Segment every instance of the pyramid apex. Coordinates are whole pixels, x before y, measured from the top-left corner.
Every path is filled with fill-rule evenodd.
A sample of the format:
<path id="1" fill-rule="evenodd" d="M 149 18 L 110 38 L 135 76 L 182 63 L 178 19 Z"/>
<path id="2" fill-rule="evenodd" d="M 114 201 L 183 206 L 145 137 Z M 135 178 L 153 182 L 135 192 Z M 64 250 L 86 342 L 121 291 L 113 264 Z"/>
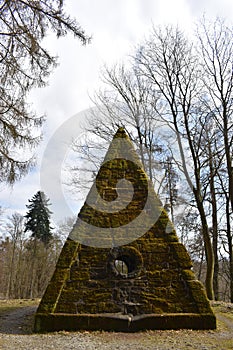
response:
<path id="1" fill-rule="evenodd" d="M 115 135 L 114 134 L 114 139 L 117 138 L 128 138 L 128 135 L 127 135 L 125 130 L 124 127 L 119 127 Z"/>

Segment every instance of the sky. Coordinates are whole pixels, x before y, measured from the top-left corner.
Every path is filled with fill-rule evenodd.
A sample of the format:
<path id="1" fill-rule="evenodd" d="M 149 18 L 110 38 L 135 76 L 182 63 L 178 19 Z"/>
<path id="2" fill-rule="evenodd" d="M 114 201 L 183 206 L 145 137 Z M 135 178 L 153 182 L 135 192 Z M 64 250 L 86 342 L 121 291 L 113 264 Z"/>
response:
<path id="1" fill-rule="evenodd" d="M 25 177 L 12 188 L 0 184 L 0 203 L 5 209 L 4 215 L 10 215 L 14 212 L 26 213 L 28 201 L 38 190 L 44 190 L 49 197 L 52 204 L 53 220 L 57 222 L 71 215 L 77 215 L 82 202 L 75 203 L 66 195 L 62 194 L 63 189 L 59 183 L 61 175 L 60 165 L 62 160 L 60 155 L 65 154 L 64 145 L 70 142 L 70 135 L 66 134 L 65 128 L 71 128 L 75 123 L 73 116 L 77 115 L 80 120 L 85 118 L 82 112 L 92 107 L 91 96 L 101 87 L 100 72 L 104 63 L 111 67 L 114 63 L 126 61 L 127 57 L 134 49 L 150 32 L 152 25 L 165 24 L 177 24 L 186 31 L 190 31 L 192 24 L 204 14 L 209 19 L 220 16 L 232 22 L 233 17 L 233 0 L 113 0 L 66 0 L 66 11 L 76 18 L 86 33 L 92 37 L 91 44 L 84 46 L 70 35 L 58 40 L 52 35 L 45 39 L 45 44 L 52 54 L 59 55 L 59 65 L 50 76 L 48 86 L 42 89 L 36 89 L 30 94 L 29 101 L 38 115 L 46 114 L 46 121 L 43 127 L 43 140 L 37 150 L 37 166 Z M 73 135 L 78 134 L 80 130 L 76 130 Z M 52 161 L 53 167 L 47 168 Z M 56 177 L 60 178 L 57 182 Z"/>

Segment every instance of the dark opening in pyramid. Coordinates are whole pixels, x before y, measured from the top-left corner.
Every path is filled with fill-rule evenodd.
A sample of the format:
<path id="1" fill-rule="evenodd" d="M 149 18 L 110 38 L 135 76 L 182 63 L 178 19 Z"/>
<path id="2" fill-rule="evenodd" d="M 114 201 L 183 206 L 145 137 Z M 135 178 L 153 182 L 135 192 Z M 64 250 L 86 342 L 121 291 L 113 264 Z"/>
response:
<path id="1" fill-rule="evenodd" d="M 203 287 L 192 271 L 192 262 L 184 246 L 179 242 L 174 228 L 144 171 L 140 161 L 129 138 L 121 127 L 115 135 L 94 183 L 80 212 L 73 229 L 68 237 L 59 257 L 54 274 L 43 296 L 35 317 L 35 331 L 84 330 L 104 330 L 132 332 L 149 329 L 178 329 L 182 328 L 201 329 L 216 329 L 216 321 Z"/>

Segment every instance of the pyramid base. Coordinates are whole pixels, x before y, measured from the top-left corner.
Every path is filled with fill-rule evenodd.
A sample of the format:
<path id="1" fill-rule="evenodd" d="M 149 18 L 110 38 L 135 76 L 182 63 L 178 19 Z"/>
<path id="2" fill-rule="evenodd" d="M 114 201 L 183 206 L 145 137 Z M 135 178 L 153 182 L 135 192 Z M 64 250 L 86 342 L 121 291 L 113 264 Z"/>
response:
<path id="1" fill-rule="evenodd" d="M 188 329 L 199 330 L 216 329 L 216 317 L 212 314 L 206 314 L 185 313 L 181 314 L 150 314 L 134 316 L 110 314 L 36 314 L 35 321 L 34 331 L 38 332 L 69 331 L 76 331 L 85 330 L 94 331 L 101 330 L 105 331 L 128 332 L 135 332 L 149 330 L 167 330 Z"/>

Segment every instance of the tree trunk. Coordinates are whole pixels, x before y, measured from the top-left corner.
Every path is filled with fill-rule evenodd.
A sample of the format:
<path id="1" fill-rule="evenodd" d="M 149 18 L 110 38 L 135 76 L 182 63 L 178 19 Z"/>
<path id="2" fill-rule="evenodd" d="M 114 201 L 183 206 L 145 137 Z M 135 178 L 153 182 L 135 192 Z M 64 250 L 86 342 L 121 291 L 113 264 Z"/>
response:
<path id="1" fill-rule="evenodd" d="M 13 248 L 11 258 L 10 266 L 10 270 L 8 282 L 6 297 L 8 300 L 12 295 L 11 296 L 12 292 L 12 284 L 14 268 L 15 249 L 15 240 L 13 240 Z"/>
<path id="2" fill-rule="evenodd" d="M 227 233 L 226 231 L 228 244 L 229 256 L 229 267 L 230 285 L 230 300 L 232 304 L 233 302 L 233 246 L 231 230 L 231 224 L 230 219 L 231 221 L 230 214 L 230 201 L 229 197 L 226 196 L 226 211 L 227 229 Z"/>
<path id="3" fill-rule="evenodd" d="M 213 228 L 213 244 L 214 262 L 214 267 L 213 282 L 214 296 L 215 300 L 219 300 L 219 283 L 218 279 L 219 273 L 219 268 L 218 251 L 218 241 L 216 232 L 214 232 L 215 230 L 215 228 Z"/>
<path id="4" fill-rule="evenodd" d="M 29 280 L 29 284 L 28 297 L 32 299 L 34 296 L 35 292 L 34 288 L 35 284 L 35 265 L 37 246 L 37 240 L 38 239 L 34 238 L 33 245 L 33 252 L 31 256 L 31 260 L 32 264 L 31 265 L 31 278 Z"/>
<path id="5" fill-rule="evenodd" d="M 208 226 L 204 207 L 203 202 L 201 195 L 201 187 L 195 155 L 191 142 L 191 137 L 189 136 L 189 132 L 188 125 L 186 125 L 187 135 L 188 135 L 189 143 L 194 163 L 196 183 L 196 188 L 194 187 L 191 179 L 189 175 L 185 159 L 184 149 L 183 148 L 180 134 L 177 125 L 175 118 L 174 119 L 174 123 L 176 130 L 177 139 L 180 153 L 182 161 L 183 168 L 186 179 L 195 197 L 196 202 L 198 211 L 199 212 L 202 225 L 202 233 L 204 242 L 205 252 L 207 264 L 207 269 L 205 283 L 206 290 L 207 296 L 210 300 L 214 299 L 213 283 L 214 267 L 214 253 Z"/>
<path id="6" fill-rule="evenodd" d="M 212 213 L 212 228 L 213 242 L 214 264 L 213 286 L 214 292 L 215 300 L 218 300 L 219 296 L 219 283 L 218 279 L 219 273 L 219 269 L 218 248 L 218 220 L 217 209 L 216 192 L 214 179 L 215 177 L 214 171 L 215 173 L 215 168 L 213 162 L 213 155 L 210 143 L 209 144 L 209 158 L 210 180 L 210 193 L 211 197 Z"/>
<path id="7" fill-rule="evenodd" d="M 224 144 L 226 160 L 226 164 L 228 176 L 228 182 L 229 196 L 231 205 L 231 209 L 233 213 L 233 173 L 232 156 L 231 143 L 229 137 L 229 131 L 228 114 L 226 108 L 224 108 L 223 115 L 223 128 L 224 128 L 223 132 L 224 140 Z"/>
<path id="8" fill-rule="evenodd" d="M 229 265 L 231 266 L 229 266 L 230 272 L 230 302 L 233 303 L 233 249 L 231 249 L 231 251 L 229 255 L 230 257 Z"/>
<path id="9" fill-rule="evenodd" d="M 207 296 L 210 300 L 214 299 L 213 283 L 214 269 L 214 253 L 212 245 L 207 222 L 204 209 L 203 204 L 197 196 L 196 201 L 197 201 L 197 205 L 199 212 L 201 220 L 202 226 L 202 233 L 204 242 L 205 252 L 207 264 L 207 269 L 206 273 L 205 284 Z"/>
<path id="10" fill-rule="evenodd" d="M 204 258 L 204 249 L 202 246 L 201 251 L 201 258 L 198 271 L 198 279 L 200 282 L 202 274 L 202 270 Z"/>

